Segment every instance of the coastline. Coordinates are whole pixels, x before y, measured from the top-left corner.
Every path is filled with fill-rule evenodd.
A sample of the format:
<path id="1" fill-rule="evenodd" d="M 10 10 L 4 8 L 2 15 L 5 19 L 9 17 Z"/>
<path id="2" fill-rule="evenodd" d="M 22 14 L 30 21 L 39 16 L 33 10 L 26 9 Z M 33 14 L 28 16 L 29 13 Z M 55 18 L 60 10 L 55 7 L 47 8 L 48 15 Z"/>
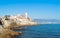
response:
<path id="1" fill-rule="evenodd" d="M 29 18 L 26 13 L 25 15 L 9 16 L 8 14 L 7 16 L 4 16 L 0 18 L 0 25 L 1 25 L 1 27 L 0 28 L 1 28 L 0 32 L 2 30 L 3 33 L 0 34 L 1 35 L 0 38 L 14 38 L 17 35 L 21 34 L 22 32 L 15 32 L 14 29 L 17 30 L 19 29 L 19 30 L 24 28 L 17 28 L 21 26 L 34 26 L 37 25 L 38 23 L 34 22 L 32 19 Z M 3 26 L 3 27 L 2 26 Z M 2 28 L 1 27 L 2 27 Z M 3 30 L 2 29 L 3 29 Z"/>

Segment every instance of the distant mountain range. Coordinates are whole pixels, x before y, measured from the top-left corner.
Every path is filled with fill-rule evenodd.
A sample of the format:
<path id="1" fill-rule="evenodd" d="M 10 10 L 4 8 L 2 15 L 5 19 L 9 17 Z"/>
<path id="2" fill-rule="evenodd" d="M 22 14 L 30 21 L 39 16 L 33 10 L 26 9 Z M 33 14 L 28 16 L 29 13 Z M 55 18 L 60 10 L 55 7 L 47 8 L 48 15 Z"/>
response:
<path id="1" fill-rule="evenodd" d="M 60 20 L 54 19 L 34 19 L 34 21 L 42 24 L 60 24 Z"/>

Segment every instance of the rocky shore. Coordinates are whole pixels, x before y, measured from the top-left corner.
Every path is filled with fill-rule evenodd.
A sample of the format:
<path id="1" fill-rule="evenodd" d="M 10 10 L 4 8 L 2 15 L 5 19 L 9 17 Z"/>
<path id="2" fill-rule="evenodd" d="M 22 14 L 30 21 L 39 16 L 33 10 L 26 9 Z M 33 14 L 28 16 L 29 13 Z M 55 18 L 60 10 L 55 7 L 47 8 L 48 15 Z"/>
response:
<path id="1" fill-rule="evenodd" d="M 0 38 L 15 38 L 15 36 L 21 34 L 23 32 L 16 32 L 12 30 L 8 29 L 4 29 L 1 25 L 0 28 Z"/>

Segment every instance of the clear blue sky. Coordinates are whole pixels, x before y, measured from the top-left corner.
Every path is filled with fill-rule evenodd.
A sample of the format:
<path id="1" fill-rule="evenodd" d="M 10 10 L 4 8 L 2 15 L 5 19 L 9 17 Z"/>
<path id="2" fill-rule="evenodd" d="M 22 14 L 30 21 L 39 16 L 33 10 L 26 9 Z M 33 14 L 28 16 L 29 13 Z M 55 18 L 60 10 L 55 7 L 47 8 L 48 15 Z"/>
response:
<path id="1" fill-rule="evenodd" d="M 26 12 L 28 12 L 28 14 L 31 18 L 35 18 L 46 19 L 60 19 L 60 0 L 0 0 L 0 16 L 6 15 L 10 15 L 23 14 Z"/>

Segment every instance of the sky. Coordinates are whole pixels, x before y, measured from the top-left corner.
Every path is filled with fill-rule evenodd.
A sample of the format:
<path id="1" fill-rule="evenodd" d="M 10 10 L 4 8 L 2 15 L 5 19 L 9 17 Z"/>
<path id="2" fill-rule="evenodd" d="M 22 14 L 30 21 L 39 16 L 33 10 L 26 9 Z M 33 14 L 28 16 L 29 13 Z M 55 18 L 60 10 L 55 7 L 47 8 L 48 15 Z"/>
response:
<path id="1" fill-rule="evenodd" d="M 23 14 L 26 12 L 28 13 L 28 16 L 34 19 L 36 18 L 41 19 L 60 19 L 60 0 L 0 0 L 0 16 L 9 15 Z"/>

